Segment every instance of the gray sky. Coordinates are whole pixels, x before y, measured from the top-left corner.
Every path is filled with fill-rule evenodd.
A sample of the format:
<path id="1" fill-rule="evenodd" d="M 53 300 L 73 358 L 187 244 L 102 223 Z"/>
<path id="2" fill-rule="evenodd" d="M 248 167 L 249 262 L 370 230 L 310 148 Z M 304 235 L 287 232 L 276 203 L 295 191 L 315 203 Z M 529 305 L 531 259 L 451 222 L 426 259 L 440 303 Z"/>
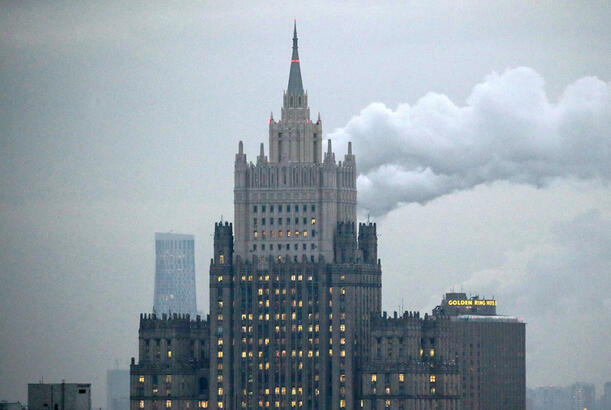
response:
<path id="1" fill-rule="evenodd" d="M 198 308 L 208 312 L 207 277 L 213 223 L 221 217 L 232 220 L 232 166 L 239 138 L 252 160 L 260 141 L 267 143 L 267 120 L 271 110 L 278 114 L 288 77 L 293 17 L 297 17 L 303 78 L 314 117 L 320 110 L 325 132 L 336 140 L 340 155 L 346 135 L 355 142 L 362 205 L 372 206 L 371 195 L 379 195 L 385 205 L 371 211 L 379 225 L 384 308 L 430 310 L 451 287 L 498 298 L 500 313 L 521 316 L 527 321 L 527 382 L 529 386 L 611 381 L 611 282 L 610 107 L 611 51 L 611 7 L 605 2 L 398 2 L 359 3 L 213 2 L 4 2 L 0 22 L 0 399 L 26 401 L 27 383 L 40 380 L 93 382 L 93 406 L 105 407 L 105 372 L 119 358 L 124 368 L 137 352 L 138 313 L 152 310 L 155 230 L 195 233 Z M 385 166 L 401 166 L 390 175 L 404 176 L 372 193 L 363 180 L 376 181 Z M 465 141 L 477 149 L 463 151 Z"/>

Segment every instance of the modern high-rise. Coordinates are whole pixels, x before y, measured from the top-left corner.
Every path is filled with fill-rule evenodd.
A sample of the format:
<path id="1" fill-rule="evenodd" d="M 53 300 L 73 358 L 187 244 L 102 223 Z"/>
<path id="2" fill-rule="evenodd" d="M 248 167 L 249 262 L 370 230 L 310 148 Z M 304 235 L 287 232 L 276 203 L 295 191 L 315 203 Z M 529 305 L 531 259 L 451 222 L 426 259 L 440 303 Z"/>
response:
<path id="1" fill-rule="evenodd" d="M 129 410 L 130 390 L 130 375 L 128 369 L 120 369 L 116 368 L 107 371 L 106 400 L 106 410 Z"/>
<path id="2" fill-rule="evenodd" d="M 194 317 L 196 313 L 195 263 L 194 262 L 194 239 L 193 235 L 170 233 L 155 233 L 155 251 L 156 255 L 155 278 L 155 287 L 153 311 L 158 314 L 189 314 Z"/>

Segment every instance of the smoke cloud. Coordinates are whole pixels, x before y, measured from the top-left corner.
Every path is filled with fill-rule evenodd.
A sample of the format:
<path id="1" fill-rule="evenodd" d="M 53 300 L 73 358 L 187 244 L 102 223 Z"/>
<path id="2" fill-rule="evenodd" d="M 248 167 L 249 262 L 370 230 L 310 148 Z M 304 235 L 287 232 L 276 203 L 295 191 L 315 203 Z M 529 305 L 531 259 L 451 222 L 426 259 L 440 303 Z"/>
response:
<path id="1" fill-rule="evenodd" d="M 359 206 L 373 215 L 380 216 L 405 203 L 425 203 L 446 194 L 501 180 L 543 187 L 556 178 L 598 179 L 606 183 L 611 179 L 611 101 L 610 84 L 593 77 L 582 78 L 567 87 L 554 105 L 545 94 L 543 77 L 531 68 L 520 67 L 489 75 L 474 87 L 464 106 L 458 106 L 445 95 L 429 92 L 414 105 L 402 104 L 393 110 L 380 103 L 372 103 L 340 129 L 328 136 L 342 145 L 352 140 L 357 154 Z"/>

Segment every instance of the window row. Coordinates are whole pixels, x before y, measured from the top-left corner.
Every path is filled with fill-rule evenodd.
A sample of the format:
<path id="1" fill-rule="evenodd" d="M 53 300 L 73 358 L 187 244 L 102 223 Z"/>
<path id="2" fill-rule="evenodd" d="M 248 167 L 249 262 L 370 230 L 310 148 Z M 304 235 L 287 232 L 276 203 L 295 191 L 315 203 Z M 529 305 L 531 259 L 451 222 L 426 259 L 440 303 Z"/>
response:
<path id="1" fill-rule="evenodd" d="M 299 225 L 301 220 L 303 225 L 308 225 L 308 218 L 311 225 L 316 225 L 316 218 L 314 217 L 309 218 L 305 217 L 300 218 L 298 217 L 292 218 L 286 217 L 288 218 L 283 218 L 279 217 L 275 219 L 271 217 L 267 219 L 264 217 L 260 219 L 256 218 L 253 218 L 253 225 L 256 226 L 260 223 L 262 225 L 266 225 L 266 222 L 273 226 L 276 221 L 278 225 L 283 225 L 283 220 L 286 225 L 290 225 L 293 219 L 295 225 Z"/>
<path id="2" fill-rule="evenodd" d="M 281 213 L 284 209 L 287 213 L 294 212 L 299 212 L 300 205 L 296 204 L 290 205 L 292 204 L 287 204 L 283 207 L 282 203 L 277 205 L 253 205 L 253 212 L 256 213 L 260 212 L 263 213 L 270 212 L 268 213 L 273 213 L 276 211 Z M 310 204 L 310 211 L 315 213 L 316 209 L 316 204 Z M 305 204 L 301 205 L 302 212 L 307 212 L 308 205 Z"/>
<path id="3" fill-rule="evenodd" d="M 263 251 L 267 250 L 272 251 L 274 250 L 274 244 L 266 244 L 260 244 L 260 247 L 257 246 L 257 244 L 253 244 L 253 251 L 259 250 Z M 277 250 L 291 250 L 291 244 L 275 244 Z M 302 250 L 307 250 L 308 248 L 307 243 L 302 243 L 301 246 Z M 299 244 L 296 243 L 292 245 L 295 251 L 299 250 Z M 313 250 L 317 248 L 316 244 L 312 243 L 310 245 L 310 249 Z"/>
<path id="4" fill-rule="evenodd" d="M 271 230 L 269 231 L 263 230 L 259 232 L 258 230 L 253 230 L 253 238 L 257 239 L 258 237 L 267 238 L 268 234 L 270 238 L 276 237 L 281 238 L 285 236 L 290 238 L 293 234 L 296 237 L 302 236 L 303 237 L 309 237 L 307 236 L 316 237 L 317 230 L 310 230 L 312 231 L 305 230 L 301 231 L 297 230 L 293 231 L 289 230 L 285 231 L 280 230 L 278 231 Z"/>

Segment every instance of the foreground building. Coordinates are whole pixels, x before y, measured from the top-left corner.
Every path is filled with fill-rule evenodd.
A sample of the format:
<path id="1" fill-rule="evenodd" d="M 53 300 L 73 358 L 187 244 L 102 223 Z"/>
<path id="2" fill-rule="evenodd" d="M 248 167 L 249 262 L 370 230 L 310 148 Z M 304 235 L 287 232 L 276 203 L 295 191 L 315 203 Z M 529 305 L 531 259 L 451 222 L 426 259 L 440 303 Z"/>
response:
<path id="1" fill-rule="evenodd" d="M 53 384 L 47 383 L 42 383 L 28 384 L 28 408 L 32 410 L 91 410 L 91 384 L 71 383 L 62 383 Z"/>
<path id="2" fill-rule="evenodd" d="M 450 317 L 450 338 L 452 355 L 456 358 L 461 374 L 461 403 L 463 409 L 483 410 L 488 409 L 524 409 L 526 401 L 525 368 L 525 323 L 514 317 L 496 315 L 497 301 L 492 299 L 481 299 L 477 296 L 468 298 L 465 293 L 447 293 L 439 306 L 434 309 L 433 313 L 437 318 Z"/>
<path id="3" fill-rule="evenodd" d="M 280 119 L 269 118 L 269 150 L 267 154 L 262 143 L 255 163 L 248 161 L 241 141 L 235 158 L 234 215 L 235 226 L 227 222 L 214 224 L 214 255 L 210 265 L 210 314 L 207 322 L 184 315 L 142 315 L 140 321 L 140 362 L 131 361 L 131 409 L 190 408 L 238 409 L 242 408 L 371 409 L 459 409 L 462 395 L 461 376 L 452 336 L 453 318 L 444 314 L 420 317 L 416 312 L 388 315 L 381 311 L 381 264 L 378 258 L 376 224 L 356 223 L 356 158 L 349 144 L 342 161 L 337 161 L 330 142 L 322 143 L 322 120 L 311 120 L 307 94 L 302 85 L 297 35 L 295 29 L 288 86 L 284 94 Z"/>
<path id="4" fill-rule="evenodd" d="M 157 314 L 189 314 L 194 318 L 196 313 L 194 239 L 193 235 L 170 233 L 155 233 L 155 248 L 156 256 L 154 300 L 153 311 Z"/>

